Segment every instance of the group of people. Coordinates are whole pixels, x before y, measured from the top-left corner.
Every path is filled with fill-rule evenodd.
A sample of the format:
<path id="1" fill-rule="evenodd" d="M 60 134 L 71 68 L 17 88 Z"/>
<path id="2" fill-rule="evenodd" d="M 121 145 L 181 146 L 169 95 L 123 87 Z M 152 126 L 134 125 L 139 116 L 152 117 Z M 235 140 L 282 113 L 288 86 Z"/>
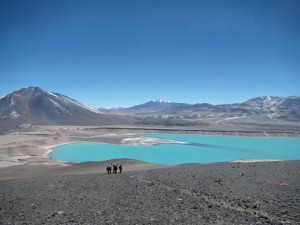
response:
<path id="1" fill-rule="evenodd" d="M 122 164 L 111 164 L 111 166 L 107 166 L 106 171 L 107 169 L 107 174 L 111 174 L 111 171 L 113 171 L 113 174 L 117 174 L 117 170 L 119 169 L 119 173 L 122 173 Z"/>

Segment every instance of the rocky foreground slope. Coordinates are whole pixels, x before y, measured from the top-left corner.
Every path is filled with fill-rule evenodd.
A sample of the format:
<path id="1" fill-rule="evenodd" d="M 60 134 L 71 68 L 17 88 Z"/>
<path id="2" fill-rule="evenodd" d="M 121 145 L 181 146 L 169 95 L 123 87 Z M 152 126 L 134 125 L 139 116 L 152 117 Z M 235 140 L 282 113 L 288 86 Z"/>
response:
<path id="1" fill-rule="evenodd" d="M 124 165 L 125 172 L 121 174 L 98 174 L 44 177 L 0 181 L 0 212 L 1 224 L 299 224 L 300 218 L 300 161 L 284 161 L 282 162 L 254 163 L 228 163 L 183 165 L 171 168 L 130 172 L 126 172 L 126 165 Z"/>

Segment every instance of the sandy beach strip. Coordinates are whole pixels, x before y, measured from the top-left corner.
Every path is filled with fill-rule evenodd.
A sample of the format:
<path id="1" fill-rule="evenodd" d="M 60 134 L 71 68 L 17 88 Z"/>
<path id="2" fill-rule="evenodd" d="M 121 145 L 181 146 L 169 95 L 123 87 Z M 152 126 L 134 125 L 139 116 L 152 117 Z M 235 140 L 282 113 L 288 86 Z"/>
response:
<path id="1" fill-rule="evenodd" d="M 235 160 L 230 162 L 237 163 L 248 163 L 263 162 L 270 162 L 285 161 L 283 160 L 267 159 L 253 159 L 249 160 Z"/>

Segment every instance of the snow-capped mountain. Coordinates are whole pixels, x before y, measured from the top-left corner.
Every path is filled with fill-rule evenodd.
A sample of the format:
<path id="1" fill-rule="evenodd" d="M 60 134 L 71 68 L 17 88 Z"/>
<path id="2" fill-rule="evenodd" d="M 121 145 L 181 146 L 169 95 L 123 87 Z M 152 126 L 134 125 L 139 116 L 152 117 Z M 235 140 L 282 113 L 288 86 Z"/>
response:
<path id="1" fill-rule="evenodd" d="M 243 124 L 251 125 L 257 123 L 267 123 L 268 125 L 276 123 L 287 122 L 291 123 L 296 122 L 295 125 L 300 122 L 300 97 L 281 97 L 265 96 L 251 99 L 243 103 L 230 104 L 214 105 L 206 103 L 190 105 L 191 104 L 173 103 L 159 103 L 163 105 L 159 107 L 151 107 L 156 102 L 150 102 L 140 105 L 132 107 L 134 109 L 143 109 L 144 111 L 139 110 L 137 111 L 131 111 L 134 113 L 133 117 L 138 120 L 138 124 L 157 125 L 190 126 L 205 126 L 208 124 L 214 124 L 220 126 L 223 124 L 226 127 Z M 152 110 L 145 111 L 148 107 Z"/>
<path id="2" fill-rule="evenodd" d="M 177 106 L 182 105 L 186 105 L 186 104 L 171 102 L 167 100 L 159 99 L 155 100 L 153 100 L 145 103 L 128 108 L 126 109 L 135 111 L 135 113 L 147 113 L 156 112 L 164 110 Z"/>
<path id="3" fill-rule="evenodd" d="M 127 108 L 115 108 L 109 109 L 99 108 L 98 110 L 105 112 L 107 112 L 117 114 L 124 114 L 129 115 L 140 114 L 155 113 L 169 109 L 175 107 L 183 106 L 187 106 L 190 104 L 172 102 L 168 100 L 160 99 L 155 99 L 142 104 L 137 105 Z"/>
<path id="4" fill-rule="evenodd" d="M 152 102 L 161 103 L 172 103 L 168 100 L 160 99 L 154 99 L 156 100 L 152 100 Z"/>
<path id="5" fill-rule="evenodd" d="M 172 118 L 194 120 L 210 120 L 223 121 L 249 118 L 256 119 L 274 119 L 292 121 L 300 121 L 300 97 L 295 96 L 291 97 L 284 97 L 265 96 L 254 98 L 242 103 L 228 104 L 214 105 L 206 103 L 197 104 L 191 105 L 193 104 L 178 103 L 160 99 L 158 100 L 154 100 L 128 108 L 118 108 L 109 110 L 101 109 L 107 112 L 131 115 L 140 120 L 144 120 L 146 118 L 153 120 L 155 118 Z"/>
<path id="6" fill-rule="evenodd" d="M 287 120 L 292 121 L 300 121 L 300 98 L 299 96 L 283 97 L 265 96 L 263 97 L 259 97 L 251 99 L 247 101 L 242 104 L 246 109 L 251 109 L 262 116 L 271 118 Z"/>
<path id="7" fill-rule="evenodd" d="M 274 110 L 286 100 L 286 98 L 269 96 L 262 96 L 264 97 L 259 97 L 251 99 L 243 103 L 244 106 L 249 107 L 256 110 Z"/>
<path id="8" fill-rule="evenodd" d="M 0 119 L 1 129 L 7 128 L 7 127 L 15 129 L 23 124 L 29 124 L 40 125 L 44 124 L 75 125 L 92 125 L 109 124 L 107 123 L 118 121 L 120 117 L 113 115 L 107 115 L 95 109 L 89 107 L 73 99 L 61 94 L 48 92 L 36 87 L 30 87 L 28 88 L 23 88 L 8 95 L 0 99 Z"/>

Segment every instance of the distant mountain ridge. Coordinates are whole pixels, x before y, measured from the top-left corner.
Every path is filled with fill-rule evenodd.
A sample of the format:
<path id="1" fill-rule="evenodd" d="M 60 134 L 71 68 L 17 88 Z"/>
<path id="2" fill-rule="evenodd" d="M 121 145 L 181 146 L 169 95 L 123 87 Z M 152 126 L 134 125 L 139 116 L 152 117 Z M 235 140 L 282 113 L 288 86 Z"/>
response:
<path id="1" fill-rule="evenodd" d="M 263 114 L 270 115 L 267 117 L 279 117 L 292 112 L 295 114 L 300 113 L 300 97 L 298 96 L 283 97 L 265 96 L 254 98 L 242 103 L 226 104 L 215 105 L 207 103 L 202 103 L 192 104 L 172 102 L 165 100 L 154 100 L 141 104 L 127 108 L 116 108 L 110 110 L 114 113 L 119 112 L 123 113 L 127 112 L 135 114 L 152 113 L 165 114 L 174 113 L 172 114 L 187 113 L 203 112 L 210 113 L 237 113 L 244 114 L 242 113 L 251 114 Z M 101 110 L 110 111 L 109 109 L 105 109 L 101 108 Z"/>
<path id="2" fill-rule="evenodd" d="M 4 97 L 0 98 L 0 133 L 9 130 L 27 130 L 31 127 L 37 125 L 91 125 L 95 126 L 102 125 L 131 125 L 135 124 L 161 126 L 196 126 L 200 129 L 209 130 L 258 130 L 263 131 L 267 130 L 296 131 L 300 131 L 300 96 L 282 97 L 266 96 L 253 98 L 242 103 L 215 105 L 207 103 L 190 104 L 173 102 L 161 99 L 157 100 L 153 100 L 142 104 L 126 108 L 105 109 L 103 108 L 99 110 L 91 108 L 69 97 L 62 94 L 49 92 L 45 91 L 38 87 L 28 87 L 11 93 Z"/>
<path id="3" fill-rule="evenodd" d="M 172 102 L 165 100 L 160 99 L 158 100 L 154 100 L 147 102 L 143 104 L 137 105 L 126 109 L 133 110 L 137 110 L 140 112 L 155 112 L 169 109 L 170 108 L 184 106 L 186 106 L 190 104 Z"/>
<path id="4" fill-rule="evenodd" d="M 240 122 L 264 120 L 268 121 L 271 120 L 278 120 L 296 122 L 300 122 L 300 97 L 298 96 L 284 97 L 265 96 L 254 98 L 242 103 L 228 104 L 214 105 L 207 103 L 190 104 L 162 101 L 151 101 L 138 105 L 132 107 L 112 110 L 111 113 L 132 115 L 140 124 L 153 125 L 189 126 L 204 125 L 207 123 L 214 123 L 219 124 L 223 123 L 230 124 Z"/>
<path id="5" fill-rule="evenodd" d="M 188 106 L 189 104 L 184 103 L 180 103 L 172 102 L 168 100 L 160 99 L 155 99 L 142 104 L 141 104 L 126 108 L 121 107 L 117 108 L 106 109 L 104 108 L 98 108 L 99 111 L 114 113 L 119 114 L 128 114 L 147 113 L 152 113 L 162 111 L 173 107 L 180 106 Z"/>

